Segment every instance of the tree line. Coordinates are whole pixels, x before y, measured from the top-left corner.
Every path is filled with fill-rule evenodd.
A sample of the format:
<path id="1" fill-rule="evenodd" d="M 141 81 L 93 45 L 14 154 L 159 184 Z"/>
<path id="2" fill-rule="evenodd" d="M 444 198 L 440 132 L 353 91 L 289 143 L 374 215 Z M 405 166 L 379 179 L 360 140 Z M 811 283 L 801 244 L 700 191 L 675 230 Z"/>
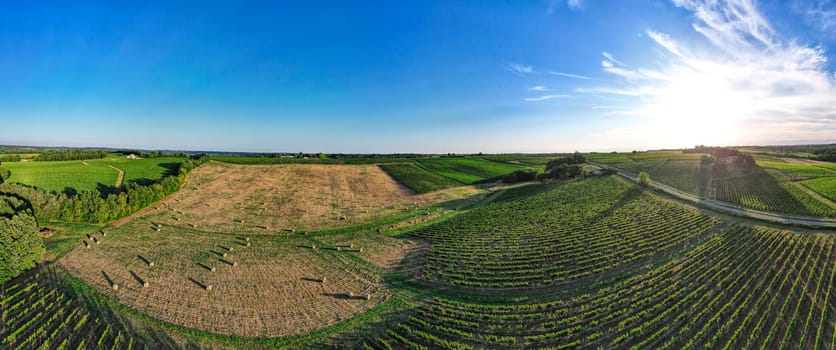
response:
<path id="1" fill-rule="evenodd" d="M 38 234 L 38 225 L 30 203 L 17 195 L 12 194 L 0 193 L 0 283 L 4 283 L 24 271 L 33 267 L 40 262 L 45 251 L 43 241 Z"/>
<path id="2" fill-rule="evenodd" d="M 47 150 L 42 152 L 35 156 L 34 161 L 62 161 L 75 160 L 98 159 L 107 157 L 109 153 L 103 150 L 97 151 L 87 150 L 70 149 L 66 150 Z"/>
<path id="3" fill-rule="evenodd" d="M 102 223 L 126 216 L 148 206 L 177 191 L 185 181 L 186 174 L 209 159 L 205 155 L 199 155 L 183 160 L 179 165 L 178 174 L 165 177 L 153 183 L 146 185 L 135 183 L 129 183 L 118 192 L 105 195 L 97 191 L 84 190 L 73 193 L 62 192 L 58 193 L 20 184 L 0 184 L 0 191 L 16 194 L 28 199 L 32 204 L 35 216 L 42 221 L 87 222 Z"/>

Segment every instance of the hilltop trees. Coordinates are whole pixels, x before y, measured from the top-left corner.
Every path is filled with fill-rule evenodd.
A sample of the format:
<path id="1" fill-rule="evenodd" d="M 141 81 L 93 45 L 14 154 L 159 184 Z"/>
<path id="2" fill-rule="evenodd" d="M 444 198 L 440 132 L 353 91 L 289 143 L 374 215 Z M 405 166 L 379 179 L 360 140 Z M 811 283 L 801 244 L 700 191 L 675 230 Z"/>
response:
<path id="1" fill-rule="evenodd" d="M 30 205 L 25 201 L 15 196 L 5 195 L 0 195 L 0 283 L 7 281 L 40 262 L 44 252 L 43 240 L 38 236 L 38 225 Z"/>
<path id="2" fill-rule="evenodd" d="M 586 158 L 578 153 L 577 152 L 569 157 L 565 157 L 552 160 L 547 163 L 545 167 L 545 173 L 540 175 L 540 179 L 564 179 L 575 178 L 581 174 L 581 167 L 580 165 L 586 162 Z"/>

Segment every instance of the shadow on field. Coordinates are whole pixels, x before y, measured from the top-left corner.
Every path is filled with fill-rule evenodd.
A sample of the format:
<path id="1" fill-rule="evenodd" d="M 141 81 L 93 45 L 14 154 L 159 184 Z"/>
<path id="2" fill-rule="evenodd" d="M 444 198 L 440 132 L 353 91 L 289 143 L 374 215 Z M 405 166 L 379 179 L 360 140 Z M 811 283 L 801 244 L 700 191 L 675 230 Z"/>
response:
<path id="1" fill-rule="evenodd" d="M 106 197 L 111 194 L 116 194 L 120 192 L 120 189 L 119 189 L 114 186 L 109 186 L 98 182 L 96 187 L 102 197 Z"/>
<path id="2" fill-rule="evenodd" d="M 179 163 L 161 163 L 157 165 L 165 170 L 162 175 L 164 177 L 177 175 L 179 172 Z"/>

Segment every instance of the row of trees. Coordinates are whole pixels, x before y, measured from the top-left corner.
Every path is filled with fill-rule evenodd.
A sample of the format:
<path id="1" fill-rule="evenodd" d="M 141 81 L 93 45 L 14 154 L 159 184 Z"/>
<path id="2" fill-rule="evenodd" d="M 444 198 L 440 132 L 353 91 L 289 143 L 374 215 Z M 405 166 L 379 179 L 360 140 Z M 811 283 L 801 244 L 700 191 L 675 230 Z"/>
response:
<path id="1" fill-rule="evenodd" d="M 109 153 L 103 150 L 97 151 L 72 149 L 66 150 L 48 150 L 40 153 L 35 157 L 35 161 L 58 161 L 77 160 L 94 159 L 105 158 Z"/>
<path id="2" fill-rule="evenodd" d="M 582 173 L 581 165 L 586 162 L 586 158 L 577 152 L 571 156 L 555 159 L 548 162 L 545 167 L 545 173 L 544 173 L 537 177 L 542 180 L 547 179 L 568 179 L 580 176 Z"/>
<path id="3" fill-rule="evenodd" d="M 80 191 L 76 193 L 55 193 L 36 188 L 18 184 L 6 184 L 0 185 L 0 190 L 17 194 L 28 199 L 32 203 L 36 217 L 43 221 L 90 222 L 102 223 L 129 215 L 156 202 L 168 195 L 176 192 L 185 181 L 186 174 L 209 159 L 205 156 L 194 156 L 181 162 L 177 175 L 168 176 L 151 184 L 143 185 L 136 183 L 128 183 L 120 192 L 104 195 L 96 191 Z"/>
<path id="4" fill-rule="evenodd" d="M 0 193 L 0 283 L 6 282 L 24 271 L 33 267 L 40 262 L 45 251 L 43 241 L 38 234 L 38 225 L 30 203 L 22 198 L 14 195 Z"/>

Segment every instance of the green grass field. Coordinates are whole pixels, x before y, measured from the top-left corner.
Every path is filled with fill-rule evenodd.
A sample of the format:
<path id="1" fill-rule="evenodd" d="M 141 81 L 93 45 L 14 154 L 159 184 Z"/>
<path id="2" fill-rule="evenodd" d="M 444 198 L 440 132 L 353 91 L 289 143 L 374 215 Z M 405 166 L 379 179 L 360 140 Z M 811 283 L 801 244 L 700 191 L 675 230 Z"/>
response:
<path id="1" fill-rule="evenodd" d="M 50 191 L 60 192 L 66 189 L 85 190 L 101 190 L 105 188 L 113 188 L 116 184 L 120 172 L 112 167 L 122 169 L 125 173 L 124 184 L 133 181 L 148 182 L 157 180 L 176 169 L 177 165 L 183 159 L 179 158 L 130 159 L 115 157 L 110 157 L 103 159 L 39 162 L 5 162 L 2 166 L 12 172 L 8 182 L 30 185 Z"/>
<path id="2" fill-rule="evenodd" d="M 472 184 L 506 175 L 518 170 L 529 169 L 534 169 L 543 170 L 542 167 L 526 166 L 477 158 L 464 158 L 452 157 L 450 158 L 438 158 L 420 159 L 416 162 L 425 169 L 452 179 L 465 184 Z"/>
<path id="3" fill-rule="evenodd" d="M 380 168 L 404 185 L 417 193 L 426 193 L 453 187 L 461 186 L 462 184 L 449 178 L 428 171 L 414 164 L 390 164 L 380 165 Z"/>
<path id="4" fill-rule="evenodd" d="M 807 180 L 801 182 L 801 184 L 810 189 L 835 202 L 836 202 L 836 177 L 826 177 L 828 178 L 823 178 Z"/>

